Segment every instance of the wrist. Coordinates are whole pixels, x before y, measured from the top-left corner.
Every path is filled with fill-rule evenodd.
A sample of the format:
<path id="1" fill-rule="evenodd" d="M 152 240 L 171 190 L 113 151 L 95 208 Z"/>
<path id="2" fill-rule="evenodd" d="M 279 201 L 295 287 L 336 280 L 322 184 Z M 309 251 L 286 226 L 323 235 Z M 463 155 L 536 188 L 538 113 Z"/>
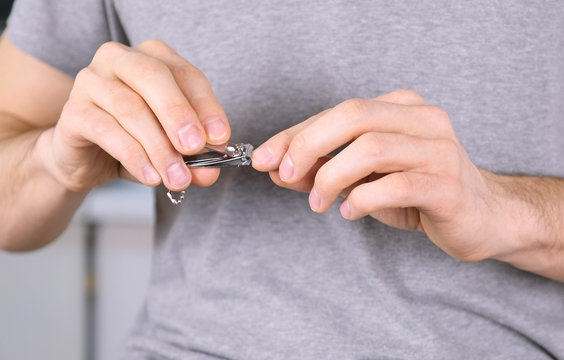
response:
<path id="1" fill-rule="evenodd" d="M 0 236 L 0 248 L 12 251 L 19 251 L 30 250 L 43 246 L 57 237 L 62 231 L 82 201 L 86 193 L 73 193 L 60 184 L 52 175 L 46 166 L 48 159 L 49 149 L 45 147 L 48 139 L 48 130 L 33 129 L 21 132 L 3 141 L 1 145 L 3 150 L 0 154 L 11 176 L 4 178 L 2 185 L 6 189 L 0 209 L 0 215 L 2 219 L 3 230 Z M 27 221 L 20 221 L 23 217 Z"/>
<path id="2" fill-rule="evenodd" d="M 521 269 L 537 273 L 545 273 L 550 272 L 549 268 L 553 265 L 555 256 L 563 256 L 556 251 L 555 242 L 559 240 L 555 235 L 559 233 L 556 228 L 560 222 L 556 218 L 559 211 L 551 208 L 551 193 L 544 182 L 549 180 L 541 178 L 516 176 L 505 176 L 484 172 L 491 185 L 500 209 L 499 216 L 495 217 L 499 242 L 490 258 L 509 263 Z M 555 220 L 549 215 L 553 211 Z"/>

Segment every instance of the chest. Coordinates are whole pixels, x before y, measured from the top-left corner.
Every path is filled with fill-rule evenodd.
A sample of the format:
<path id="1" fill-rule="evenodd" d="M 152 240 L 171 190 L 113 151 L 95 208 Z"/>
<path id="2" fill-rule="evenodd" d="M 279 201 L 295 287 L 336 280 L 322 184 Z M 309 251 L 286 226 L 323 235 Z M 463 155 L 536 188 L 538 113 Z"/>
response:
<path id="1" fill-rule="evenodd" d="M 369 1 L 165 1 L 161 0 L 137 1 L 115 0 L 115 7 L 132 46 L 153 37 L 163 39 L 208 76 L 233 125 L 233 140 L 259 143 L 277 132 L 350 97 L 370 98 L 400 88 L 411 88 L 419 92 L 431 104 L 442 106 L 450 115 L 458 135 L 477 165 L 503 172 L 564 173 L 563 153 L 564 123 L 563 89 L 564 71 L 564 6 L 558 1 L 537 2 L 528 4 L 502 1 L 438 2 L 407 1 L 401 2 Z"/>

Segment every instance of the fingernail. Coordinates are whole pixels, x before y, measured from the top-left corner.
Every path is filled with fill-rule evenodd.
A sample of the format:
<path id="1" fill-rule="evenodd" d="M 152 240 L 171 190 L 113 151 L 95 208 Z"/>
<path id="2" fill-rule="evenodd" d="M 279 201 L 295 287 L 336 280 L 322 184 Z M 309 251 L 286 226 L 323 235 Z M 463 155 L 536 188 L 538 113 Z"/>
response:
<path id="1" fill-rule="evenodd" d="M 193 124 L 188 124 L 183 127 L 178 131 L 180 142 L 183 148 L 189 151 L 192 151 L 197 149 L 201 146 L 204 139 L 202 134 L 199 128 Z"/>
<path id="2" fill-rule="evenodd" d="M 209 138 L 213 140 L 217 140 L 223 138 L 227 132 L 227 128 L 223 121 L 217 118 L 216 118 L 209 120 L 204 123 L 204 127 Z"/>
<path id="3" fill-rule="evenodd" d="M 279 174 L 280 178 L 284 181 L 290 180 L 292 178 L 294 171 L 293 163 L 289 155 L 286 155 L 281 164 L 279 168 Z"/>
<path id="4" fill-rule="evenodd" d="M 176 163 L 168 168 L 167 173 L 169 180 L 174 187 L 179 188 L 183 187 L 188 184 L 189 179 L 187 171 L 184 166 L 178 163 Z"/>
<path id="5" fill-rule="evenodd" d="M 317 193 L 315 189 L 312 189 L 309 196 L 309 203 L 311 208 L 314 212 L 318 212 L 321 206 L 321 202 Z"/>
<path id="6" fill-rule="evenodd" d="M 341 205 L 340 207 L 340 211 L 343 217 L 347 219 L 350 219 L 351 215 L 351 213 L 349 205 L 348 200 L 344 200 Z"/>
<path id="7" fill-rule="evenodd" d="M 269 162 L 272 158 L 272 153 L 268 147 L 269 146 L 261 146 L 252 152 L 252 159 L 253 163 L 260 164 L 264 164 Z"/>
<path id="8" fill-rule="evenodd" d="M 151 164 L 147 164 L 143 170 L 143 174 L 146 182 L 150 184 L 154 184 L 158 183 L 162 180 L 161 179 L 159 175 L 155 169 Z"/>

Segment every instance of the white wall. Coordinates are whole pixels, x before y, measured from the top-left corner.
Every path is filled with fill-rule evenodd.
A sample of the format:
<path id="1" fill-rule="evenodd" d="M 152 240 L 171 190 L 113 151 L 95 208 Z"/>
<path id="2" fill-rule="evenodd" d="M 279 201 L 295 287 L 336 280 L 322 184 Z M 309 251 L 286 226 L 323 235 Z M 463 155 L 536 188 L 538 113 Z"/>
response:
<path id="1" fill-rule="evenodd" d="M 96 321 L 98 329 L 96 337 L 96 360 L 117 359 L 122 350 L 124 343 L 144 298 L 149 277 L 152 245 L 152 226 L 109 225 L 100 229 L 98 241 L 97 271 L 98 285 L 98 292 L 96 312 Z"/>
<path id="2" fill-rule="evenodd" d="M 73 225 L 57 242 L 36 252 L 24 254 L 10 254 L 0 253 L 0 359 L 34 360 L 39 359 L 81 359 L 83 355 L 83 285 L 81 228 Z"/>
<path id="3" fill-rule="evenodd" d="M 96 275 L 95 320 L 96 328 L 94 348 L 97 360 L 107 360 L 118 359 L 125 339 L 143 300 L 149 275 L 152 246 L 153 222 L 153 204 L 152 191 L 142 186 L 119 182 L 107 187 L 98 189 L 91 194 L 65 233 L 54 243 L 38 251 L 22 254 L 0 253 L 0 359 L 35 360 L 67 360 L 92 359 L 86 352 L 85 322 L 89 318 L 86 314 L 85 230 L 85 223 L 98 223 L 95 260 Z"/>

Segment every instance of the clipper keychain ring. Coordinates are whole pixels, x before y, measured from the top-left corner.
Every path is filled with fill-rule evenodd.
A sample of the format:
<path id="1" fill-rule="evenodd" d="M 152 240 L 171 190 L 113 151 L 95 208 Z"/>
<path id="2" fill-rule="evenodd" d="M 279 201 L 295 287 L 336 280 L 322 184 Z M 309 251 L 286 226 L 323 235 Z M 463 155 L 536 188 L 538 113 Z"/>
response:
<path id="1" fill-rule="evenodd" d="M 205 148 L 205 152 L 182 157 L 185 163 L 188 167 L 196 168 L 201 167 L 214 168 L 237 167 L 251 165 L 251 154 L 254 147 L 250 144 L 239 143 L 241 144 L 227 143 L 225 147 L 222 151 L 209 147 Z M 185 196 L 185 190 L 178 192 L 174 192 L 168 189 L 167 196 L 173 204 L 177 205 L 181 203 Z M 176 196 L 175 197 L 175 193 L 180 195 Z"/>

